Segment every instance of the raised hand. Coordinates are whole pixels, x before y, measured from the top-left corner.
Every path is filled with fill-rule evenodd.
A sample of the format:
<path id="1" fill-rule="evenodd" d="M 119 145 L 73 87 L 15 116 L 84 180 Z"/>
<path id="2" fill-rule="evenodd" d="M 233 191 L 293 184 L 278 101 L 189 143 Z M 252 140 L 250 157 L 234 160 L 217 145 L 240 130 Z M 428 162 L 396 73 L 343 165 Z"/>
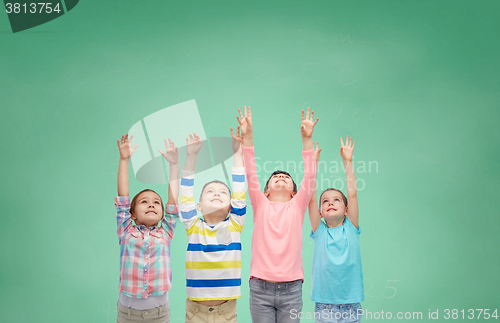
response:
<path id="1" fill-rule="evenodd" d="M 121 140 L 117 140 L 117 144 L 119 148 L 120 155 L 120 159 L 130 159 L 138 146 L 138 144 L 136 144 L 132 149 L 132 142 L 133 136 L 130 137 L 130 140 L 128 140 L 128 134 L 126 135 L 122 135 Z"/>
<path id="2" fill-rule="evenodd" d="M 315 156 L 316 162 L 318 165 L 320 158 L 320 154 L 322 149 L 319 149 L 319 142 L 317 142 L 316 145 Z"/>
<path id="3" fill-rule="evenodd" d="M 186 138 L 187 151 L 187 155 L 197 155 L 200 150 L 202 145 L 202 141 L 200 137 L 194 133 L 192 134 L 194 135 L 189 134 L 189 138 L 190 139 Z"/>
<path id="4" fill-rule="evenodd" d="M 174 142 L 169 138 L 168 137 L 168 142 L 167 144 L 167 139 L 164 139 L 166 151 L 164 154 L 162 150 L 158 150 L 167 161 L 171 164 L 177 164 L 178 162 L 178 150 L 177 146 L 175 146 Z"/>
<path id="5" fill-rule="evenodd" d="M 316 121 L 313 121 L 314 111 L 312 111 L 310 116 L 309 118 L 310 108 L 308 107 L 306 116 L 304 118 L 304 110 L 302 110 L 302 118 L 301 131 L 302 137 L 309 138 L 311 138 L 313 133 L 314 127 L 319 120 L 319 118 L 316 119 Z"/>
<path id="6" fill-rule="evenodd" d="M 352 137 L 346 136 L 346 141 L 345 146 L 342 137 L 340 137 L 341 146 L 340 150 L 340 154 L 343 160 L 351 162 L 352 160 L 353 154 L 353 150 L 355 146 L 356 141 L 352 142 Z"/>
<path id="7" fill-rule="evenodd" d="M 233 128 L 230 128 L 231 132 L 232 140 L 232 146 L 233 152 L 234 154 L 239 153 L 241 154 L 242 150 L 243 141 L 243 137 L 241 136 L 240 135 L 240 126 L 238 126 L 236 136 L 233 130 Z"/>
<path id="8" fill-rule="evenodd" d="M 246 106 L 244 106 L 244 117 L 242 114 L 240 109 L 238 109 L 239 114 L 239 118 L 237 115 L 237 119 L 240 125 L 241 129 L 241 137 L 243 137 L 247 135 L 252 135 L 253 131 L 251 110 L 250 106 L 248 107 L 248 111 Z"/>

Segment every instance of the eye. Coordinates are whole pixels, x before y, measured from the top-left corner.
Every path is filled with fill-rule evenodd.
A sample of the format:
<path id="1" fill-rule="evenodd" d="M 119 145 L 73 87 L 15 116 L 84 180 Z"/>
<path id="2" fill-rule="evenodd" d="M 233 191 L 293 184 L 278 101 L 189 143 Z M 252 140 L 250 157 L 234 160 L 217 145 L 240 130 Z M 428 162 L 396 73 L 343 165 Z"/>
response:
<path id="1" fill-rule="evenodd" d="M 146 203 L 146 200 L 142 200 L 141 203 L 144 203 L 142 204 Z"/>
<path id="2" fill-rule="evenodd" d="M 155 201 L 155 203 L 159 205 L 161 203 L 159 201 Z"/>
<path id="3" fill-rule="evenodd" d="M 326 201 L 328 200 L 323 200 L 322 204 L 323 202 L 323 204 L 328 202 Z"/>
<path id="4" fill-rule="evenodd" d="M 336 198 L 335 201 L 340 201 L 340 199 Z"/>
<path id="5" fill-rule="evenodd" d="M 223 191 L 220 193 L 225 194 L 227 195 L 229 193 L 227 191 Z"/>

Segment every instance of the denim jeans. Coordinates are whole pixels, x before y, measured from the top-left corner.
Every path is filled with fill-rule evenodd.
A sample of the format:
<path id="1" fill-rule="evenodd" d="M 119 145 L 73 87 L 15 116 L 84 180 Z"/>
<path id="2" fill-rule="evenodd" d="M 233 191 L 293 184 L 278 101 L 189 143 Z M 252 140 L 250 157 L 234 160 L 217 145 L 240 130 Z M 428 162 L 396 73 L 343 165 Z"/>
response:
<path id="1" fill-rule="evenodd" d="M 316 323 L 360 323 L 363 313 L 360 303 L 344 304 L 332 304 L 316 303 L 315 310 L 315 315 L 314 315 Z"/>
<path id="2" fill-rule="evenodd" d="M 271 323 L 300 322 L 297 314 L 301 312 L 303 304 L 302 297 L 302 280 L 283 283 L 272 283 L 261 280 L 255 278 L 251 278 L 249 283 L 250 287 L 250 310 L 253 323 Z"/>

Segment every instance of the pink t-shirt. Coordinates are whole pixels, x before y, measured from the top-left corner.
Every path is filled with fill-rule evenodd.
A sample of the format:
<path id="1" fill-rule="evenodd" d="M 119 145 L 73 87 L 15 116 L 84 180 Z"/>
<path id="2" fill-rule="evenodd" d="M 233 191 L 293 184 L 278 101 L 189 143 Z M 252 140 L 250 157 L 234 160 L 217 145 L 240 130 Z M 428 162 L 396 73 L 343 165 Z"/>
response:
<path id="1" fill-rule="evenodd" d="M 261 190 L 256 171 L 255 154 L 254 147 L 243 147 L 243 153 L 248 184 L 248 192 L 253 210 L 253 218 L 254 228 L 252 240 L 252 255 L 250 276 L 265 280 L 285 282 L 304 278 L 302 259 L 302 232 L 304 216 L 315 185 L 316 169 L 314 150 L 302 151 L 304 163 L 304 174 L 299 191 L 291 200 L 285 203 L 279 202 L 272 202 L 267 199 Z"/>

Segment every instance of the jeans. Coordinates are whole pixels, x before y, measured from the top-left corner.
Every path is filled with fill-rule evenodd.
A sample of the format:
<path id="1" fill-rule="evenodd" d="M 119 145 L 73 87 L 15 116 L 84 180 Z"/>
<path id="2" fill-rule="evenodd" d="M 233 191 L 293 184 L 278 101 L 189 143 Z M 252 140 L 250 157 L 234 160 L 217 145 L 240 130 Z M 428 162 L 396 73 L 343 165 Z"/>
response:
<path id="1" fill-rule="evenodd" d="M 315 315 L 314 315 L 316 323 L 360 323 L 363 313 L 360 303 L 344 304 L 332 304 L 316 303 L 315 310 Z"/>
<path id="2" fill-rule="evenodd" d="M 297 314 L 301 312 L 303 304 L 302 299 L 302 280 L 298 280 L 290 282 L 280 283 L 272 283 L 261 280 L 255 278 L 251 278 L 249 283 L 250 287 L 250 310 L 253 323 L 270 323 L 301 322 L 297 315 L 293 315 L 293 312 Z"/>

